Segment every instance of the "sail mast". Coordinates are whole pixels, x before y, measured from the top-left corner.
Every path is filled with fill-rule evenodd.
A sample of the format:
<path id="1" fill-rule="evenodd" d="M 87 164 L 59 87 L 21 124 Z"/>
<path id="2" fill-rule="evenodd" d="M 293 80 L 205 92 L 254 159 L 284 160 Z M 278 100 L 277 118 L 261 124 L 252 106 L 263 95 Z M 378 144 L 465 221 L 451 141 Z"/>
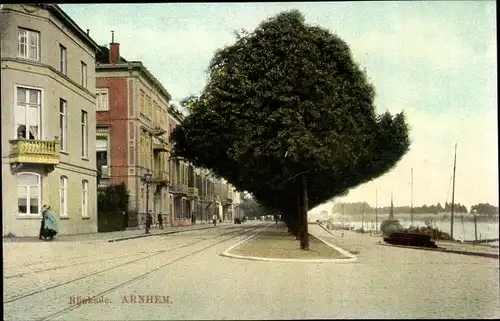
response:
<path id="1" fill-rule="evenodd" d="M 376 194 L 375 211 L 375 230 L 378 231 L 378 197 L 377 193 L 378 195 L 378 191 L 376 188 Z"/>
<path id="2" fill-rule="evenodd" d="M 410 211 L 411 225 L 409 226 L 413 227 L 413 168 L 411 168 L 411 204 Z"/>
<path id="3" fill-rule="evenodd" d="M 455 182 L 456 164 L 456 160 L 457 146 L 457 142 L 455 145 L 455 152 L 453 170 L 453 182 L 452 187 L 451 214 L 451 237 L 453 240 L 453 236 L 454 218 L 454 205 L 455 187 Z"/>
<path id="4" fill-rule="evenodd" d="M 344 225 L 345 216 L 344 209 L 344 203 L 341 203 L 342 219 L 341 225 L 343 229 Z"/>
<path id="5" fill-rule="evenodd" d="M 363 207 L 362 214 L 362 228 L 364 231 L 364 226 L 365 210 L 365 205 L 363 201 L 362 209 Z"/>
<path id="6" fill-rule="evenodd" d="M 393 202 L 393 192 L 391 192 L 391 201 L 390 212 L 389 217 L 390 219 L 394 219 L 394 215 Z"/>

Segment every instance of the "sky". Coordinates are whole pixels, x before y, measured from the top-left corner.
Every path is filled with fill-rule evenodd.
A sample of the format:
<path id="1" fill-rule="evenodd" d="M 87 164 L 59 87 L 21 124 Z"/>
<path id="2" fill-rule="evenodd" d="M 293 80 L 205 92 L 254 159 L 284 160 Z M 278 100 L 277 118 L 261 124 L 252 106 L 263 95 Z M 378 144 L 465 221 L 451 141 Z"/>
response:
<path id="1" fill-rule="evenodd" d="M 128 60 L 140 60 L 162 83 L 172 96 L 172 102 L 176 103 L 188 95 L 201 93 L 207 79 L 206 69 L 215 51 L 235 42 L 234 30 L 253 30 L 262 21 L 286 10 L 297 9 L 305 15 L 306 23 L 323 27 L 338 35 L 350 46 L 354 59 L 367 73 L 376 90 L 375 102 L 377 113 L 404 111 L 410 126 L 411 149 L 390 172 L 369 182 L 351 189 L 348 196 L 333 200 L 340 202 L 365 201 L 371 205 L 389 206 L 392 191 L 395 206 L 409 205 L 412 201 L 411 172 L 413 168 L 413 206 L 451 202 L 454 149 L 457 144 L 455 201 L 468 206 L 487 202 L 498 207 L 498 158 L 496 5 L 494 1 L 430 1 L 369 2 L 221 3 L 93 4 L 65 4 L 60 6 L 83 30 L 90 29 L 90 35 L 100 46 L 111 43 L 111 30 L 115 30 L 115 42 L 119 42 L 121 55 Z M 332 209 L 330 202 L 313 209 L 313 213 Z"/>

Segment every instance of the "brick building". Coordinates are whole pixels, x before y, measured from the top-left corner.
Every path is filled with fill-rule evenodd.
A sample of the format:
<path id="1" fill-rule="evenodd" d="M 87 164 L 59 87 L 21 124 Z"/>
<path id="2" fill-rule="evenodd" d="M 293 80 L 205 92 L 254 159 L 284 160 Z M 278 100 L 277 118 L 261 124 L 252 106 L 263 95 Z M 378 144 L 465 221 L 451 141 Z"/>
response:
<path id="1" fill-rule="evenodd" d="M 121 57 L 119 43 L 115 43 L 113 38 L 109 48 L 101 47 L 101 54 L 97 56 L 96 71 L 97 108 L 96 123 L 98 169 L 100 173 L 99 185 L 125 183 L 130 191 L 129 214 L 129 226 L 141 225 L 146 212 L 151 212 L 156 220 L 158 214 L 162 215 L 165 223 L 174 226 L 191 224 L 191 215 L 194 211 L 194 203 L 198 196 L 198 190 L 194 184 L 194 167 L 183 160 L 171 158 L 171 147 L 168 136 L 182 120 L 182 115 L 171 107 L 169 103 L 171 96 L 159 81 L 138 61 L 128 61 Z M 152 182 L 147 183 L 145 173 L 152 173 Z"/>

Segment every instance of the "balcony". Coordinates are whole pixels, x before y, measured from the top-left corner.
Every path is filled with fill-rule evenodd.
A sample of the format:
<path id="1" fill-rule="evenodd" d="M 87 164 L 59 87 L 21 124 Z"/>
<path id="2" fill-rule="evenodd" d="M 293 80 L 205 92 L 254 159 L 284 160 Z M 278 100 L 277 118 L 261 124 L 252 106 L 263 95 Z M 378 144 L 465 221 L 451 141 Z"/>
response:
<path id="1" fill-rule="evenodd" d="M 10 163 L 19 165 L 26 164 L 33 164 L 50 165 L 54 166 L 59 164 L 60 152 L 60 143 L 57 136 L 53 141 L 43 140 L 35 140 L 17 139 L 8 141 L 11 143 Z"/>
<path id="2" fill-rule="evenodd" d="M 166 133 L 166 129 L 164 129 L 158 126 L 154 126 L 156 127 L 153 130 L 153 135 L 156 136 L 160 136 Z"/>
<path id="3" fill-rule="evenodd" d="M 166 171 L 158 171 L 154 173 L 153 182 L 158 185 L 167 185 L 169 181 L 169 173 Z"/>
<path id="4" fill-rule="evenodd" d="M 184 184 L 175 184 L 170 188 L 170 192 L 173 194 L 182 195 L 187 195 L 188 193 L 188 186 Z"/>
<path id="5" fill-rule="evenodd" d="M 166 152 L 170 151 L 170 146 L 168 144 L 164 143 L 154 143 L 153 146 L 153 151 L 156 152 Z"/>
<path id="6" fill-rule="evenodd" d="M 197 197 L 199 196 L 199 192 L 198 188 L 192 187 L 188 187 L 187 194 L 188 197 Z"/>

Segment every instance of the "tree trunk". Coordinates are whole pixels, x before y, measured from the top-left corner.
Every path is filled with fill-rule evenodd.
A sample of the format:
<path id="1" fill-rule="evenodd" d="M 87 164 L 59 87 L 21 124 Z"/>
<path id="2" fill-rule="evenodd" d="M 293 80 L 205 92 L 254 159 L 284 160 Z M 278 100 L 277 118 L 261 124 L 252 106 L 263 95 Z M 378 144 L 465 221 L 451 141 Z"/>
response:
<path id="1" fill-rule="evenodd" d="M 302 175 L 301 180 L 301 196 L 300 219 L 301 226 L 300 231 L 300 248 L 303 250 L 309 250 L 308 226 L 307 218 L 308 206 L 307 184 L 306 177 Z"/>
<path id="2" fill-rule="evenodd" d="M 295 211 L 291 213 L 288 219 L 288 227 L 289 225 L 291 235 L 296 236 L 297 234 L 296 216 L 296 211 Z"/>
<path id="3" fill-rule="evenodd" d="M 301 221 L 300 216 L 301 218 L 302 204 L 302 196 L 299 189 L 299 193 L 297 195 L 297 208 L 295 212 L 294 221 L 295 232 L 294 234 L 296 238 L 296 240 L 300 240 L 301 226 Z"/>

